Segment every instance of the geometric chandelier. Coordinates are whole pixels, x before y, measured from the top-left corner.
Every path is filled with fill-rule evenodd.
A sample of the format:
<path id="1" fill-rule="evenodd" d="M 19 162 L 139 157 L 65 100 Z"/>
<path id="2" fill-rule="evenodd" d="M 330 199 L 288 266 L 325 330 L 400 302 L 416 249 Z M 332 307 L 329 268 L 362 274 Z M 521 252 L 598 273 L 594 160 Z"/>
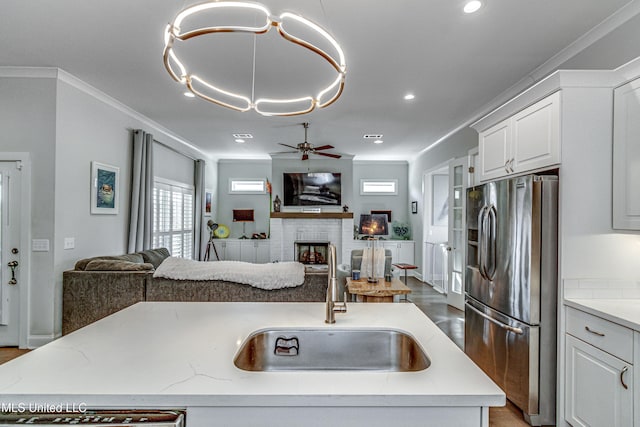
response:
<path id="1" fill-rule="evenodd" d="M 213 103 L 238 111 L 244 112 L 252 109 L 264 116 L 291 116 L 309 113 L 315 109 L 327 107 L 337 100 L 343 92 L 346 72 L 346 65 L 343 51 L 335 39 L 324 29 L 312 22 L 298 15 L 286 12 L 273 17 L 267 8 L 258 3 L 219 1 L 193 5 L 181 11 L 172 22 L 167 25 L 164 36 L 164 45 L 163 58 L 165 67 L 175 81 L 185 85 L 194 95 Z M 246 95 L 229 91 L 199 77 L 195 70 L 191 70 L 180 60 L 174 45 L 176 40 L 185 41 L 204 35 L 218 33 L 251 33 L 257 35 L 266 34 L 273 26 L 285 40 L 306 48 L 327 61 L 338 74 L 334 81 L 316 93 L 308 93 L 295 98 L 267 98 L 253 99 Z M 258 12 L 261 20 L 264 15 L 263 25 L 248 26 L 220 25 L 182 30 L 183 21 L 205 11 L 221 11 L 225 9 L 240 12 L 246 11 L 253 13 Z M 287 31 L 288 22 L 300 24 L 328 41 L 335 50 L 337 58 L 307 41 L 293 35 Z M 255 69 L 253 80 L 255 85 Z"/>

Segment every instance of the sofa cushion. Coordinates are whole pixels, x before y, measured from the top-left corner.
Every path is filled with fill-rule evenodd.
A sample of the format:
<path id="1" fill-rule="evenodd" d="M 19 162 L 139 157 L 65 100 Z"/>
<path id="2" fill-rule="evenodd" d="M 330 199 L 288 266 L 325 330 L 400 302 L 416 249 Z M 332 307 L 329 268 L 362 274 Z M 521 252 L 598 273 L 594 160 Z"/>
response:
<path id="1" fill-rule="evenodd" d="M 85 270 L 88 263 L 94 260 L 114 260 L 127 261 L 133 263 L 144 263 L 145 261 L 142 255 L 134 253 L 135 254 L 128 254 L 116 256 L 101 256 L 83 259 L 76 262 L 74 269 L 77 270 Z"/>
<path id="2" fill-rule="evenodd" d="M 153 270 L 154 268 L 152 264 L 148 263 L 139 263 L 122 260 L 94 259 L 87 263 L 85 267 L 85 271 L 140 271 Z"/>
<path id="3" fill-rule="evenodd" d="M 136 254 L 140 254 L 143 258 L 144 262 L 152 264 L 156 268 L 167 258 L 170 256 L 168 249 L 164 248 L 158 248 L 156 249 L 152 249 L 139 252 Z"/>

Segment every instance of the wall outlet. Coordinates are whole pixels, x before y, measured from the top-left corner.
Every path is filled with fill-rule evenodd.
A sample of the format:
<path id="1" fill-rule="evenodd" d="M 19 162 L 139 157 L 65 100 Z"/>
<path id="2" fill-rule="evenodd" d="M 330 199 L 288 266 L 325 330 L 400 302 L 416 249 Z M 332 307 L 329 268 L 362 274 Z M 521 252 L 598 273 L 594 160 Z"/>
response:
<path id="1" fill-rule="evenodd" d="M 73 237 L 67 237 L 69 238 L 64 238 L 64 250 L 68 250 L 76 248 L 75 247 L 75 238 Z"/>

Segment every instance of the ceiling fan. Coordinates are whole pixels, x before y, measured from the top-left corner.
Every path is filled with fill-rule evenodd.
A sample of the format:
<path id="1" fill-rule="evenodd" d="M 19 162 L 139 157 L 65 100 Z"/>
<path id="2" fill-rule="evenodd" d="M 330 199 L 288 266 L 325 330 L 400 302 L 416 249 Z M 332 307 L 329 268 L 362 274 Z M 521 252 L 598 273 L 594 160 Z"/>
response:
<path id="1" fill-rule="evenodd" d="M 325 145 L 317 147 L 307 141 L 307 134 L 309 123 L 303 123 L 302 125 L 304 126 L 305 132 L 304 142 L 297 144 L 297 146 L 288 145 L 288 144 L 279 143 L 279 144 L 293 149 L 296 151 L 290 151 L 275 153 L 273 154 L 289 153 L 293 153 L 298 152 L 302 153 L 301 160 L 306 160 L 309 158 L 309 154 L 319 155 L 333 158 L 338 159 L 342 157 L 342 156 L 338 154 L 330 153 L 323 152 L 323 150 L 327 150 L 335 148 L 331 145 Z"/>

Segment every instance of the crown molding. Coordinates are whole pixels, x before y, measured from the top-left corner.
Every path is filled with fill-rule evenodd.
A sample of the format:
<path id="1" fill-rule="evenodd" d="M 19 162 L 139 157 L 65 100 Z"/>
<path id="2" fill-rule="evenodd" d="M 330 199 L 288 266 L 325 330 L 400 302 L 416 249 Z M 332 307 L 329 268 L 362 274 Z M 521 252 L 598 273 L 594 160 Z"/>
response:
<path id="1" fill-rule="evenodd" d="M 47 67 L 13 67 L 0 67 L 0 77 L 11 78 L 30 78 L 53 79 L 63 82 L 85 93 L 130 117 L 153 129 L 171 140 L 171 142 L 188 149 L 188 154 L 195 154 L 212 160 L 212 157 L 188 141 L 156 122 L 131 108 L 114 98 L 65 71 L 59 68 Z"/>

